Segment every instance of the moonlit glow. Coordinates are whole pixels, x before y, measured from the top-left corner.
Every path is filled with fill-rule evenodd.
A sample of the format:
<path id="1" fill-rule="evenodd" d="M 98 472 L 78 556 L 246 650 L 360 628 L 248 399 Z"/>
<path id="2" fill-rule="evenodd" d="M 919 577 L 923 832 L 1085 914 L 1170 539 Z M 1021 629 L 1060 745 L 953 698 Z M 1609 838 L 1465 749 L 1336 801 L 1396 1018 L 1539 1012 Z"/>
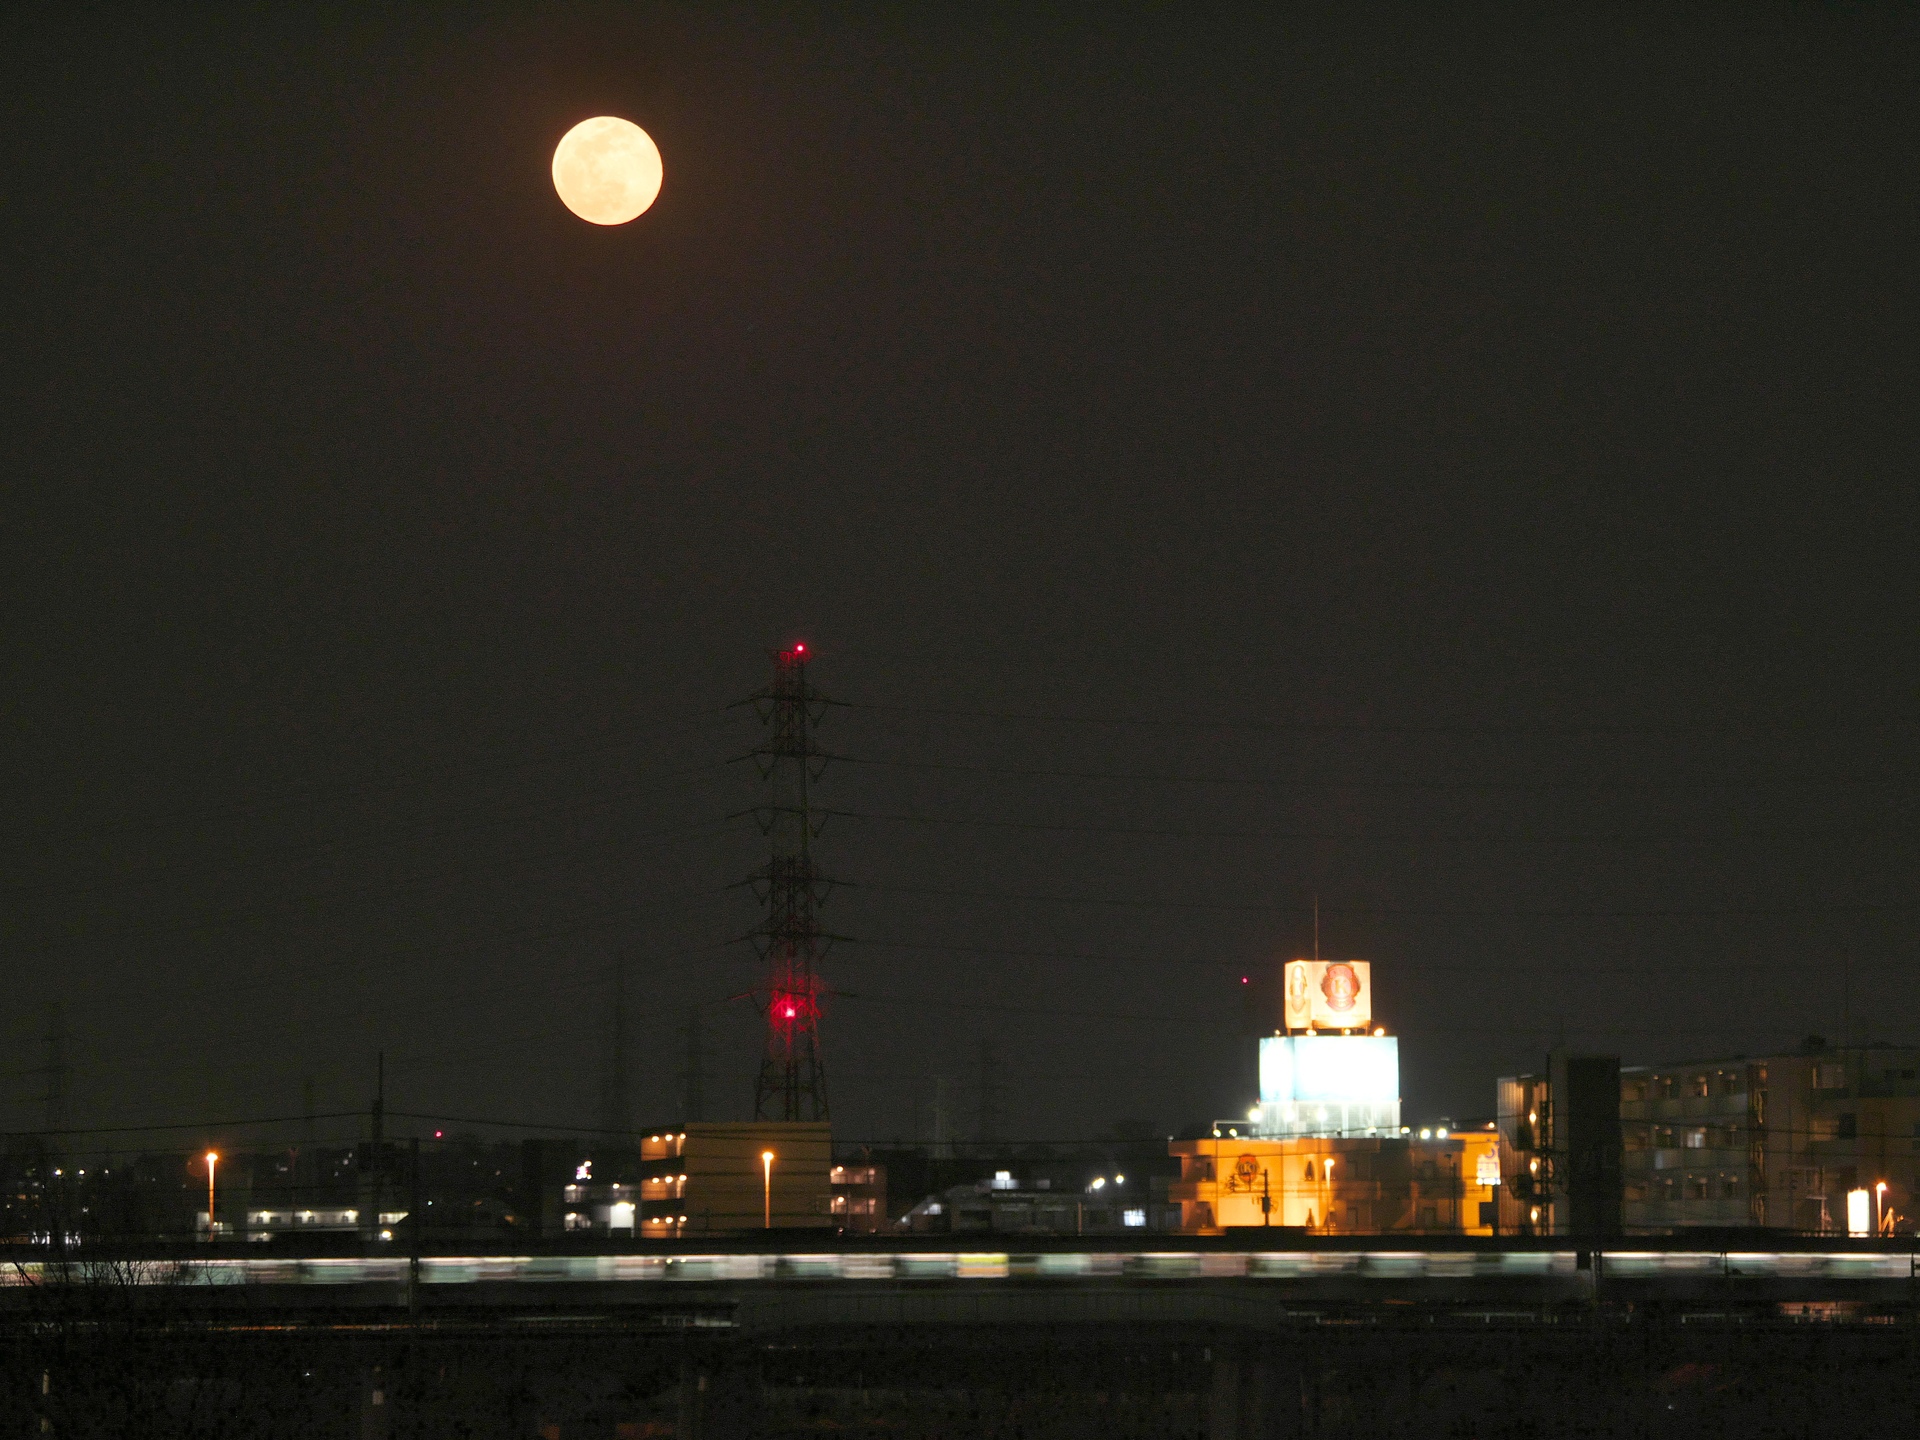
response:
<path id="1" fill-rule="evenodd" d="M 555 189 L 565 205 L 584 221 L 605 226 L 628 223 L 652 206 L 662 186 L 663 166 L 658 148 L 642 128 L 620 117 L 602 116 L 580 122 L 567 132 L 554 152 L 552 170 Z"/>

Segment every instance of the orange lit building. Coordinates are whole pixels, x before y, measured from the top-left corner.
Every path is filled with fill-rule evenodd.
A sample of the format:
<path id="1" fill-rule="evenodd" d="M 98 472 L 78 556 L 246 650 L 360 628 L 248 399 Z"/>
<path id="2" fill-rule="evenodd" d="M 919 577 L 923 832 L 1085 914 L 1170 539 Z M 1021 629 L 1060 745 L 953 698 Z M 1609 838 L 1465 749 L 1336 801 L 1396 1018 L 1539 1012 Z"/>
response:
<path id="1" fill-rule="evenodd" d="M 1216 1122 L 1209 1137 L 1170 1144 L 1183 1169 L 1167 1197 L 1180 1205 L 1183 1232 L 1205 1234 L 1243 1227 L 1286 1227 L 1320 1234 L 1426 1233 L 1491 1234 L 1499 1183 L 1498 1136 L 1493 1128 L 1463 1132 L 1423 1130 L 1417 1136 L 1400 1122 L 1398 1039 L 1373 1023 L 1370 965 L 1363 961 L 1290 960 L 1284 968 L 1280 1029 L 1259 1041 L 1260 1102 L 1244 1119 Z"/>
<path id="2" fill-rule="evenodd" d="M 1207 1234 L 1240 1227 L 1283 1226 L 1320 1234 L 1418 1233 L 1423 1234 L 1490 1234 L 1497 1182 L 1498 1135 L 1489 1129 L 1418 1136 L 1262 1138 L 1243 1134 L 1174 1142 L 1169 1150 L 1182 1161 L 1182 1177 L 1169 1188 L 1169 1199 L 1180 1203 L 1183 1232 Z"/>

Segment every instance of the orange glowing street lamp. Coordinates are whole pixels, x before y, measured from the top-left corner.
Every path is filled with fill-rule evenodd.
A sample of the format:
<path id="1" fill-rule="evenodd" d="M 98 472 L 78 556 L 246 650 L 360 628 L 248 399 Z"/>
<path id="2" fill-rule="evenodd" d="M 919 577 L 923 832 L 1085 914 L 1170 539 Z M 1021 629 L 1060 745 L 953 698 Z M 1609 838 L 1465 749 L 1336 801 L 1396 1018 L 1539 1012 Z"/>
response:
<path id="1" fill-rule="evenodd" d="M 217 1152 L 209 1150 L 205 1157 L 207 1167 L 209 1204 L 208 1215 L 208 1235 L 211 1242 L 215 1235 L 215 1185 L 216 1169 L 219 1158 Z"/>
<path id="2" fill-rule="evenodd" d="M 771 1229 L 771 1169 L 776 1157 L 773 1151 L 767 1150 L 762 1152 L 764 1213 L 763 1228 Z"/>
<path id="3" fill-rule="evenodd" d="M 1877 1235 L 1883 1233 L 1884 1228 L 1883 1209 L 1884 1195 L 1888 1187 L 1887 1182 L 1883 1180 L 1876 1183 L 1874 1188 L 1875 1204 L 1875 1230 Z"/>

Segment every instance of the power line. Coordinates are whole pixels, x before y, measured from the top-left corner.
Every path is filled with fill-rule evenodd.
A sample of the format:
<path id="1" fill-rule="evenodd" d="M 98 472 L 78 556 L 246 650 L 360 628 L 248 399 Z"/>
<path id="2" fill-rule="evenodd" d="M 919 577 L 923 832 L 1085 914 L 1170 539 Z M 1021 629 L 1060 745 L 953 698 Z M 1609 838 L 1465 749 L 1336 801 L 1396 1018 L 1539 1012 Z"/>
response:
<path id="1" fill-rule="evenodd" d="M 939 942 L 864 938 L 856 943 L 864 948 L 984 955 L 1029 959 L 1052 959 L 1101 964 L 1171 965 L 1186 968 L 1216 968 L 1226 972 L 1245 971 L 1250 964 L 1270 963 L 1246 959 L 1193 960 L 1164 953 L 1134 955 L 1016 946 L 989 946 Z M 1447 963 L 1427 960 L 1407 963 L 1406 970 L 1413 973 L 1437 971 L 1474 974 L 1499 967 L 1484 961 Z M 1585 960 L 1576 963 L 1582 973 L 1644 975 L 1646 967 L 1596 964 Z M 1745 962 L 1730 962 L 1720 965 L 1692 964 L 1689 970 L 1744 970 Z M 1536 973 L 1545 969 L 1537 958 L 1521 957 L 1512 964 Z M 1646 964 L 1671 972 L 1675 968 L 1669 960 L 1651 958 Z M 1905 967 L 1906 961 L 1889 956 L 1885 963 Z"/>
<path id="2" fill-rule="evenodd" d="M 871 713 L 1091 727 L 1111 727 L 1162 730 L 1300 734 L 1305 735 L 1477 735 L 1510 736 L 1762 735 L 1831 732 L 1899 732 L 1920 729 L 1920 717 L 1873 720 L 1832 718 L 1770 722 L 1694 724 L 1619 724 L 1583 723 L 1560 725 L 1480 724 L 1386 724 L 1371 722 L 1250 721 L 1205 720 L 1193 718 L 1152 718 L 1112 714 L 1099 716 L 903 705 L 871 702 L 846 702 L 847 708 Z"/>
<path id="3" fill-rule="evenodd" d="M 557 812 L 569 817 L 621 807 L 634 799 L 685 787 L 688 779 L 716 778 L 724 768 L 715 763 L 676 771 L 668 784 L 637 790 L 626 784 L 600 788 L 588 802 L 554 798 L 509 810 L 456 817 L 456 823 L 431 824 L 405 831 L 354 841 L 331 840 L 299 849 L 260 853 L 248 860 L 225 860 L 205 869 L 179 862 L 149 866 L 132 874 L 107 877 L 77 884 L 59 881 L 4 887 L 0 893 L 27 899 L 66 899 L 184 881 L 201 884 L 268 869 L 290 869 L 412 845 L 419 846 L 472 834 L 504 825 L 535 821 Z"/>
<path id="4" fill-rule="evenodd" d="M 1332 777 L 1324 775 L 1270 776 L 1172 774 L 1135 771 L 1043 768 L 881 758 L 836 757 L 849 764 L 919 772 L 988 775 L 1028 779 L 1063 779 L 1081 781 L 1229 787 L 1409 790 L 1450 792 L 1573 791 L 1656 793 L 1678 790 L 1748 790 L 1760 785 L 1808 788 L 1886 786 L 1911 782 L 1911 776 L 1779 777 L 1750 777 L 1738 780 L 1544 781 L 1514 781 L 1492 780 L 1456 781 Z"/>
<path id="5" fill-rule="evenodd" d="M 668 1127 L 641 1125 L 629 1130 L 609 1131 L 601 1127 L 555 1124 L 504 1119 L 471 1117 L 432 1113 L 390 1110 L 386 1112 L 393 1117 L 434 1121 L 444 1124 L 461 1124 L 527 1130 L 538 1130 L 564 1134 L 597 1135 L 615 1134 L 626 1138 L 640 1131 Z"/>
<path id="6" fill-rule="evenodd" d="M 1911 843 L 1915 837 L 1901 833 L 1868 829 L 1801 830 L 1769 837 L 1754 835 L 1535 835 L 1439 833 L 1417 835 L 1340 832 L 1233 830 L 1182 827 L 1023 821 L 997 818 L 832 810 L 814 812 L 840 818 L 912 825 L 1003 830 L 1043 833 L 1065 833 L 1181 839 L 1216 839 L 1271 842 L 1316 842 L 1358 844 L 1451 845 L 1556 845 L 1579 846 L 1698 845 L 1730 844 L 1764 838 L 1799 844 L 1822 840 L 1848 839 Z"/>
<path id="7" fill-rule="evenodd" d="M 283 895 L 262 906 L 211 909 L 165 921 L 112 928 L 109 933 L 119 936 L 150 936 L 185 931 L 214 929 L 275 916 L 291 907 L 307 907 L 330 902 L 397 899 L 412 893 L 460 883 L 486 874 L 541 867 L 578 858 L 578 844 L 565 844 L 538 851 L 507 855 L 483 862 L 455 862 L 443 868 L 426 868 L 379 883 Z M 739 831 L 734 821 L 721 821 L 651 833 L 621 847 L 625 855 L 695 839 L 711 839 Z"/>
<path id="8" fill-rule="evenodd" d="M 343 781 L 293 781 L 285 784 L 277 796 L 267 796 L 267 803 L 227 805 L 196 811 L 183 810 L 154 820 L 109 826 L 89 825 L 87 833 L 94 837 L 120 837 L 173 830 L 189 824 L 255 818 L 310 804 L 322 797 L 342 799 L 367 792 L 386 793 L 456 777 L 501 775 L 615 749 L 630 748 L 635 742 L 631 729 L 609 725 L 607 729 L 612 738 L 595 740 L 566 749 L 528 755 L 525 741 L 517 742 L 514 757 L 480 765 L 452 764 L 430 767 L 412 766 L 390 774 Z M 722 709 L 653 727 L 717 733 L 737 719 Z"/>
<path id="9" fill-rule="evenodd" d="M 593 918 L 562 926 L 531 926 L 492 932 L 486 940 L 445 946 L 413 947 L 379 952 L 370 959 L 392 959 L 473 954 L 498 948 L 503 942 L 526 943 L 563 938 L 615 926 L 630 915 L 651 911 L 658 901 L 634 902 L 592 913 Z M 225 1056 L 255 1048 L 284 1048 L 286 1030 L 309 1030 L 318 1022 L 333 1018 L 365 1019 L 370 1011 L 366 1001 L 349 997 L 339 1000 L 338 1008 L 302 1009 L 278 1022 L 258 1022 L 212 1033 L 220 1038 L 219 1053 Z M 543 996 L 574 992 L 601 983 L 597 976 L 571 981 L 522 979 L 438 989 L 436 1003 L 444 1005 L 451 1000 L 470 1002 L 533 991 Z M 127 1047 L 117 1047 L 104 1063 L 118 1066 L 147 1057 L 169 1057 L 185 1045 L 204 1052 L 210 1035 L 207 1029 Z M 726 950 L 730 942 L 722 941 L 664 952 L 651 957 L 658 962 Z M 268 977 L 247 988 L 248 993 L 272 990 L 281 982 Z M 512 1046 L 505 1043 L 489 1046 L 481 1053 L 492 1054 Z M 222 985 L 222 997 L 239 993 L 239 986 Z M 702 898 L 719 898 L 725 891 L 701 891 Z M 10 1072 L 16 1075 L 38 1074 L 38 1068 Z M 409 1059 L 400 1062 L 405 1066 L 416 1063 Z"/>
<path id="10" fill-rule="evenodd" d="M 230 1129 L 273 1124 L 288 1124 L 310 1120 L 364 1117 L 365 1111 L 342 1111 L 310 1115 L 263 1117 L 236 1119 L 75 1128 L 16 1133 L 45 1136 L 66 1135 L 125 1134 L 185 1130 Z"/>
<path id="11" fill-rule="evenodd" d="M 1845 905 L 1750 907 L 1670 907 L 1639 909 L 1530 909 L 1320 905 L 1320 912 L 1327 915 L 1422 918 L 1477 918 L 1622 919 L 1777 917 L 1858 914 L 1902 914 L 1920 910 L 1920 901 Z M 945 898 L 1121 908 L 1303 916 L 1312 913 L 1312 905 L 1250 902 L 1197 901 L 1144 897 L 1109 897 L 907 886 L 852 880 L 839 882 L 849 888 L 875 892 Z"/>

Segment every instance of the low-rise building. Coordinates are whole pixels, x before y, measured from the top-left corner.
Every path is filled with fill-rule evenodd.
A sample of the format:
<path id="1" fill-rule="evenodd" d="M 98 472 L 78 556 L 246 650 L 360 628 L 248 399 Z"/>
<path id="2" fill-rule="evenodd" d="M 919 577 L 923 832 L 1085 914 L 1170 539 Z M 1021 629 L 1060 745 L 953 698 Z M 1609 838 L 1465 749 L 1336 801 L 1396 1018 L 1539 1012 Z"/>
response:
<path id="1" fill-rule="evenodd" d="M 1573 1055 L 1557 1049 L 1541 1073 L 1502 1078 L 1497 1084 L 1498 1176 L 1497 1229 L 1501 1234 L 1574 1236 L 1600 1241 L 1622 1234 L 1622 1130 L 1619 1104 L 1620 1069 L 1617 1057 Z"/>
<path id="2" fill-rule="evenodd" d="M 691 1122 L 642 1137 L 638 1198 L 642 1235 L 653 1238 L 744 1233 L 764 1229 L 832 1229 L 837 1223 L 832 1207 L 830 1126 L 825 1122 Z"/>
<path id="3" fill-rule="evenodd" d="M 1642 1234 L 1706 1226 L 1751 1226 L 1821 1234 L 1913 1232 L 1920 1146 L 1920 1049 L 1883 1045 L 1837 1048 L 1811 1041 L 1797 1053 L 1622 1069 L 1620 1103 L 1625 1152 L 1624 1200 L 1628 1227 Z"/>
<path id="4" fill-rule="evenodd" d="M 1491 1128 L 1467 1131 L 1427 1128 L 1417 1136 L 1401 1123 L 1398 1040 L 1374 1021 L 1370 965 L 1364 961 L 1290 960 L 1283 967 L 1277 1031 L 1258 1040 L 1259 1101 L 1243 1119 L 1215 1122 L 1209 1135 L 1169 1143 L 1182 1168 L 1165 1197 L 1180 1206 L 1180 1228 L 1187 1233 L 1214 1234 L 1241 1227 L 1281 1227 L 1322 1234 L 1490 1234 L 1497 1192 L 1496 1135 Z"/>
<path id="5" fill-rule="evenodd" d="M 1586 1234 L 1573 1215 L 1583 1174 L 1591 1191 L 1611 1185 L 1620 1218 L 1616 1233 L 1659 1234 L 1695 1229 L 1761 1228 L 1807 1234 L 1913 1234 L 1920 1180 L 1920 1049 L 1888 1045 L 1833 1047 L 1812 1036 L 1797 1052 L 1625 1067 L 1608 1057 L 1573 1057 L 1574 1062 L 1610 1066 L 1605 1096 L 1591 1083 L 1574 1093 L 1577 1075 L 1556 1056 L 1542 1073 L 1504 1078 L 1499 1085 L 1503 1191 L 1502 1223 L 1509 1233 Z M 1616 1145 L 1613 1170 L 1579 1164 L 1579 1156 Z"/>
<path id="6" fill-rule="evenodd" d="M 1035 1177 L 1023 1182 L 1004 1169 L 973 1184 L 954 1186 L 923 1199 L 903 1216 L 900 1225 L 917 1233 L 978 1233 L 1075 1235 L 1134 1232 L 1151 1228 L 1150 1186 L 1136 1180 L 1130 1183 L 1124 1173 L 1093 1178 L 1082 1188 L 1055 1188 L 1048 1177 Z"/>
<path id="7" fill-rule="evenodd" d="M 1496 1153 L 1497 1135 L 1490 1129 L 1369 1137 L 1313 1136 L 1266 1137 L 1240 1133 L 1240 1127 L 1216 1127 L 1217 1135 L 1172 1143 L 1171 1151 L 1182 1160 L 1183 1176 L 1169 1188 L 1169 1198 L 1181 1205 L 1181 1230 L 1209 1235 L 1241 1227 L 1289 1227 L 1316 1234 L 1489 1234 L 1498 1179 L 1488 1162 Z"/>
<path id="8" fill-rule="evenodd" d="M 843 1234 L 873 1234 L 884 1230 L 887 1220 L 887 1173 L 884 1166 L 868 1160 L 834 1165 L 829 1173 L 831 1215 Z"/>

